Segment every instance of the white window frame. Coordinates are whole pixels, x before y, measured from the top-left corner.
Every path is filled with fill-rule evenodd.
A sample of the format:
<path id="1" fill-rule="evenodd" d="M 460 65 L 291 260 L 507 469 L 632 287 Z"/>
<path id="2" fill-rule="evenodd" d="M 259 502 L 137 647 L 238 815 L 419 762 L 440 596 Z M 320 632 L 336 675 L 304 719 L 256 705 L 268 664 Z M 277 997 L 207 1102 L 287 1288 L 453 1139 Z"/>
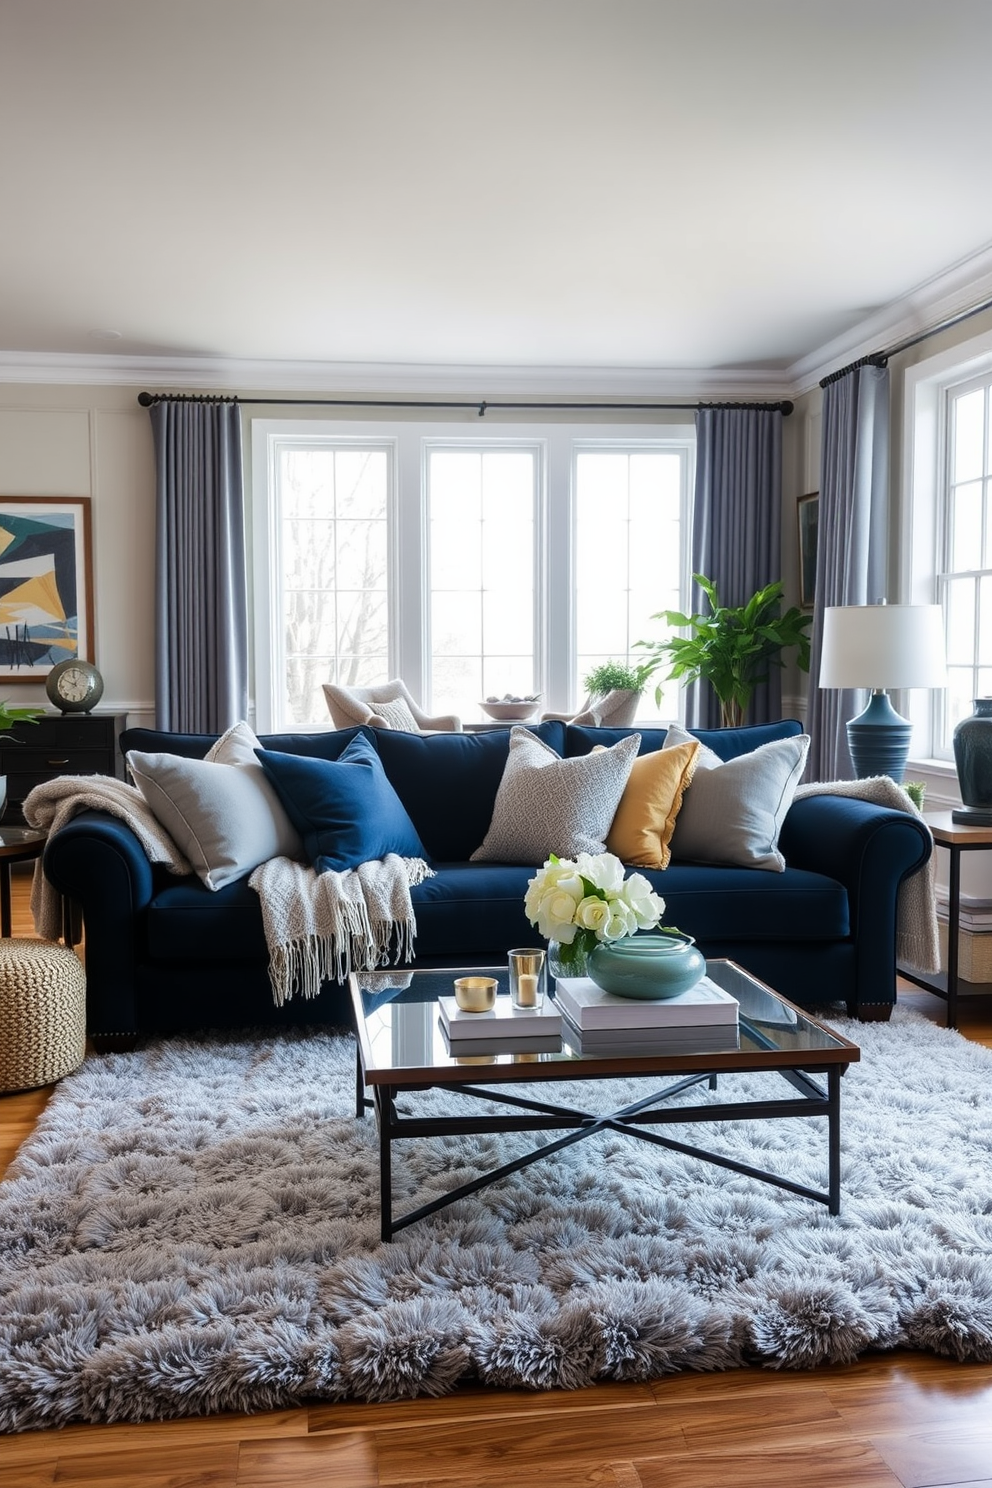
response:
<path id="1" fill-rule="evenodd" d="M 341 420 L 321 417 L 251 420 L 250 602 L 253 616 L 252 640 L 253 718 L 258 732 L 273 732 L 278 707 L 281 645 L 274 582 L 279 548 L 274 494 L 277 458 L 282 447 L 320 442 L 390 449 L 391 457 L 388 560 L 390 673 L 403 678 L 419 701 L 428 697 L 430 678 L 428 508 L 426 486 L 427 451 L 440 448 L 534 448 L 539 459 L 535 544 L 535 684 L 544 693 L 544 706 L 573 710 L 581 700 L 575 679 L 574 572 L 575 534 L 575 462 L 577 449 L 670 449 L 683 457 L 680 513 L 681 571 L 684 594 L 688 597 L 691 574 L 690 526 L 696 435 L 692 424 L 619 424 L 532 422 L 469 430 L 465 421 Z"/>
<path id="2" fill-rule="evenodd" d="M 945 517 L 943 505 L 949 459 L 947 421 L 948 393 L 966 383 L 992 375 L 992 332 L 987 332 L 923 360 L 906 370 L 905 379 L 903 455 L 908 500 L 902 516 L 900 547 L 900 593 L 905 603 L 926 604 L 940 603 L 937 578 L 945 551 Z M 915 690 L 904 695 L 901 710 L 915 724 L 910 759 L 919 771 L 949 778 L 956 774 L 950 752 L 940 747 L 945 701 L 943 692 Z"/>

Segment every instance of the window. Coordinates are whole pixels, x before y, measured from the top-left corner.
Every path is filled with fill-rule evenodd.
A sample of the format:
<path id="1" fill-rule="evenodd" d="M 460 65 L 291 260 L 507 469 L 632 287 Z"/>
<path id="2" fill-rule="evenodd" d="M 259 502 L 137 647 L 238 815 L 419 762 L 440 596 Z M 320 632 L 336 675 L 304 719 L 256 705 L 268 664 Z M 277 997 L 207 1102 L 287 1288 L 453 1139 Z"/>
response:
<path id="1" fill-rule="evenodd" d="M 945 690 L 907 693 L 903 707 L 915 723 L 912 756 L 924 770 L 928 759 L 953 765 L 952 734 L 958 721 L 972 712 L 973 698 L 992 693 L 992 372 L 992 334 L 986 332 L 910 366 L 905 373 L 906 467 L 909 475 L 907 507 L 903 510 L 900 595 L 909 603 L 940 603 L 943 607 L 949 680 Z"/>
<path id="2" fill-rule="evenodd" d="M 583 700 L 582 677 L 604 659 L 638 664 L 634 641 L 662 639 L 666 628 L 651 615 L 682 606 L 688 586 L 687 516 L 694 444 L 692 427 L 609 428 L 563 425 L 500 427 L 484 437 L 459 425 L 345 423 L 316 420 L 252 420 L 254 673 L 256 726 L 260 731 L 327 726 L 321 682 L 366 685 L 399 675 L 429 713 L 455 712 L 468 723 L 485 721 L 478 704 L 489 696 L 541 694 L 543 709 L 567 713 Z M 678 717 L 678 690 L 673 686 L 657 711 L 652 682 L 641 704 L 643 720 Z"/>
<path id="3" fill-rule="evenodd" d="M 496 448 L 430 448 L 427 462 L 430 592 L 430 708 L 433 713 L 463 714 L 486 697 L 528 696 L 537 690 L 537 622 L 535 565 L 539 463 L 536 450 Z"/>
<path id="4" fill-rule="evenodd" d="M 947 461 L 942 507 L 942 555 L 938 578 L 938 595 L 944 610 L 948 665 L 948 683 L 939 730 L 941 753 L 950 755 L 952 732 L 958 721 L 972 712 L 973 698 L 992 695 L 992 458 L 991 375 L 980 380 L 946 390 Z"/>
<path id="5" fill-rule="evenodd" d="M 576 689 L 590 669 L 611 659 L 637 666 L 642 657 L 635 648 L 638 640 L 660 640 L 673 631 L 662 622 L 651 618 L 666 609 L 681 609 L 684 571 L 682 547 L 684 462 L 681 451 L 652 448 L 583 448 L 577 449 L 575 479 L 576 542 L 575 582 L 576 602 Z M 679 716 L 676 684 L 669 684 L 659 706 L 654 701 L 655 677 L 642 700 L 638 713 L 644 720 Z"/>

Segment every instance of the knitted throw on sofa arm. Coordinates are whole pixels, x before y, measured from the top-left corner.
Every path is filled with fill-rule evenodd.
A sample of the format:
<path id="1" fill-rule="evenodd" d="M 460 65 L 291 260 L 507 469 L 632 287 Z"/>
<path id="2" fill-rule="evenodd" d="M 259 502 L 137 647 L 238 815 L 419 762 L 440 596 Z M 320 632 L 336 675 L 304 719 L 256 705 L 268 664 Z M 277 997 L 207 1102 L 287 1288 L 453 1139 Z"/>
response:
<path id="1" fill-rule="evenodd" d="M 79 812 L 91 809 L 105 812 L 124 822 L 134 832 L 150 862 L 160 864 L 179 877 L 191 874 L 193 868 L 155 817 L 137 788 L 114 777 L 97 776 L 65 776 L 44 782 L 33 788 L 23 803 L 23 813 L 28 824 L 53 836 Z M 31 909 L 37 933 L 45 939 L 58 940 L 62 932 L 62 897 L 45 876 L 40 857 L 35 864 L 31 895 Z"/>
<path id="2" fill-rule="evenodd" d="M 932 852 L 927 862 L 899 886 L 897 906 L 897 961 L 928 973 L 940 969 L 940 949 L 936 910 L 936 871 L 935 856 Z M 857 779 L 801 785 L 795 792 L 795 800 L 818 794 L 850 796 L 914 815 L 920 820 L 924 819 L 902 787 L 887 775 Z"/>

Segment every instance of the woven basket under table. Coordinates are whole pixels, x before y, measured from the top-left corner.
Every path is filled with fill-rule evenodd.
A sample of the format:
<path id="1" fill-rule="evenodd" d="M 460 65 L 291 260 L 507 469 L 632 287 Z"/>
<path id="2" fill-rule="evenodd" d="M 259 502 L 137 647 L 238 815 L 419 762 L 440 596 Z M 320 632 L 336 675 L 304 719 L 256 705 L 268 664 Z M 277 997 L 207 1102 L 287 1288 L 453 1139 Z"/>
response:
<path id="1" fill-rule="evenodd" d="M 57 943 L 15 938 L 0 938 L 0 1091 L 26 1090 L 50 1083 L 76 1069 L 83 1060 L 85 1044 L 85 971 L 75 952 Z"/>

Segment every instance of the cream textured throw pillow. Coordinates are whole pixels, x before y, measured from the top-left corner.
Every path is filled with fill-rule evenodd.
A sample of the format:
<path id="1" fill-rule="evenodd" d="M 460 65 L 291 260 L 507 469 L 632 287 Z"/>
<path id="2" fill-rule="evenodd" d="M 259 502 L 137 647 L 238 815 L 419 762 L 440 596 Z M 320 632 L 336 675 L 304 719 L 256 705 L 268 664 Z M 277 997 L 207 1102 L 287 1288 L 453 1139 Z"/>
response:
<path id="1" fill-rule="evenodd" d="M 491 824 L 482 845 L 472 855 L 472 861 L 494 861 L 540 866 L 550 854 L 570 858 L 583 851 L 596 855 L 605 851 L 605 843 L 640 744 L 640 734 L 634 734 L 607 749 L 576 758 L 563 759 L 527 729 L 515 727 L 511 731 L 508 757 L 496 798 Z"/>
<path id="2" fill-rule="evenodd" d="M 785 860 L 778 848 L 779 834 L 804 768 L 810 741 L 805 734 L 767 743 L 726 763 L 704 744 L 699 751 L 691 784 L 685 791 L 671 843 L 672 857 L 677 860 L 785 871 Z M 691 741 L 693 736 L 674 724 L 668 731 L 664 745 L 665 750 Z"/>
<path id="3" fill-rule="evenodd" d="M 383 726 L 390 730 L 396 730 L 414 733 L 420 732 L 419 726 L 404 698 L 399 697 L 391 701 L 375 703 L 373 713 L 369 721 L 375 727 L 380 719 L 378 726 Z"/>

